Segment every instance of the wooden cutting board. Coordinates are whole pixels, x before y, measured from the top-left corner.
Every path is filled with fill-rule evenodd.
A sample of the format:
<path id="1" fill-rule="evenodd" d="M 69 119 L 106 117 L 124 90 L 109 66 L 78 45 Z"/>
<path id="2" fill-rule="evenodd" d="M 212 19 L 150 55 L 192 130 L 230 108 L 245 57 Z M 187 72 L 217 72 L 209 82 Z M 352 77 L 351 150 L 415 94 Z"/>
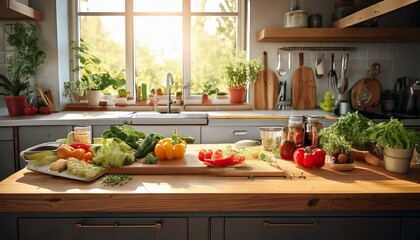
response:
<path id="1" fill-rule="evenodd" d="M 304 57 L 302 51 L 299 54 L 299 66 L 293 74 L 292 79 L 292 105 L 293 109 L 315 109 L 316 95 L 316 86 L 315 81 L 314 74 L 311 68 L 303 66 Z"/>
<path id="2" fill-rule="evenodd" d="M 352 87 L 351 96 L 351 100 L 352 108 L 358 110 L 366 110 L 366 109 L 378 106 L 380 104 L 381 90 L 381 86 L 378 80 L 374 78 L 365 78 L 360 80 Z"/>
<path id="3" fill-rule="evenodd" d="M 254 84 L 254 108 L 257 110 L 273 110 L 276 103 L 279 90 L 278 81 L 276 74 L 272 71 L 268 69 L 268 56 L 266 51 L 264 51 L 263 59 L 264 63 L 264 70 L 260 73 L 258 78 Z"/>
<path id="4" fill-rule="evenodd" d="M 143 164 L 140 159 L 139 159 L 133 164 L 119 168 L 108 168 L 108 174 L 123 174 L 146 175 L 209 175 L 239 177 L 241 176 L 246 177 L 250 176 L 261 177 L 285 177 L 285 172 L 279 168 L 273 167 L 269 163 L 259 160 L 246 159 L 243 165 L 238 165 L 238 167 L 222 167 L 224 168 L 209 167 L 203 164 L 198 158 L 198 150 L 188 150 L 183 159 L 167 160 L 161 160 L 156 164 Z"/>

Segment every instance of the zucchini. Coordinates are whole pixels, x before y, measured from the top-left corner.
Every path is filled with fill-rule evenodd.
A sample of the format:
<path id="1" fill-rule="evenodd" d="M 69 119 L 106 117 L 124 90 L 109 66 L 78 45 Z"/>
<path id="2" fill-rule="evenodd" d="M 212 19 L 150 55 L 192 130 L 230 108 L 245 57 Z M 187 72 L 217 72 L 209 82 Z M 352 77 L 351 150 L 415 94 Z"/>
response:
<path id="1" fill-rule="evenodd" d="M 136 154 L 136 158 L 141 158 L 145 157 L 148 153 L 153 152 L 155 146 L 159 141 L 160 140 L 164 138 L 163 135 L 154 133 L 150 133 L 150 134 L 146 136 L 146 138 L 142 141 L 140 145 L 137 149 Z"/>
<path id="2" fill-rule="evenodd" d="M 191 136 L 181 136 L 179 135 L 177 136 L 188 144 L 193 144 L 195 142 L 195 138 Z"/>

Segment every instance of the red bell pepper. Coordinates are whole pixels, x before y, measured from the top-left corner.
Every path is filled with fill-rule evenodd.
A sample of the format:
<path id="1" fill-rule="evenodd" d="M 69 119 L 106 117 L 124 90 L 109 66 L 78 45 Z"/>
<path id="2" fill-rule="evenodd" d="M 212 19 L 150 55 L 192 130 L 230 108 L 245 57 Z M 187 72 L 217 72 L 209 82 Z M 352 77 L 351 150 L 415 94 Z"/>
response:
<path id="1" fill-rule="evenodd" d="M 305 148 L 299 148 L 294 152 L 293 157 L 294 160 L 297 165 L 302 167 L 311 168 L 321 168 L 325 163 L 326 152 L 322 149 L 316 148 L 307 147 Z"/>
<path id="2" fill-rule="evenodd" d="M 241 155 L 234 153 L 233 153 L 226 157 L 223 156 L 223 152 L 219 149 L 215 151 L 202 149 L 199 153 L 198 156 L 199 160 L 201 160 L 205 165 L 213 167 L 221 167 L 232 166 L 240 163 L 244 161 L 245 157 Z"/>

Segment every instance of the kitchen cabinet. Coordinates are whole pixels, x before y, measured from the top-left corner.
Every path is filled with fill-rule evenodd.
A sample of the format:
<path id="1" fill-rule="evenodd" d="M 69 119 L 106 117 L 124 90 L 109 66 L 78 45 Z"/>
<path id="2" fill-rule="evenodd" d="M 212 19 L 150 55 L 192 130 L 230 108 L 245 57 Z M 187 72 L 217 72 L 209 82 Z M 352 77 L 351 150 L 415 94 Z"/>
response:
<path id="1" fill-rule="evenodd" d="M 420 239 L 420 227 L 419 229 L 420 223 L 420 217 L 403 217 L 402 220 L 402 226 L 401 235 L 401 239 L 406 240 L 416 240 Z"/>
<path id="2" fill-rule="evenodd" d="M 370 6 L 360 10 L 350 15 L 338 20 L 332 23 L 333 27 L 342 28 L 351 26 L 383 15 L 414 3 L 418 3 L 420 0 L 401 0 L 397 1 L 391 0 L 384 0 Z"/>
<path id="3" fill-rule="evenodd" d="M 175 130 L 176 129 L 178 134 L 180 135 L 187 136 L 189 135 L 195 138 L 195 143 L 201 143 L 200 138 L 200 126 L 195 126 L 165 125 L 133 125 L 134 128 L 147 134 L 150 133 L 160 133 L 162 134 L 166 137 L 170 137 L 174 129 Z M 92 133 L 94 138 L 98 138 L 101 137 L 102 133 L 106 130 L 110 129 L 110 125 L 96 125 L 92 126 Z"/>
<path id="4" fill-rule="evenodd" d="M 187 218 L 18 218 L 19 239 L 77 239 L 81 240 L 88 239 L 99 239 L 104 240 L 123 239 L 127 240 L 134 239 L 163 239 L 184 240 L 188 239 Z"/>
<path id="5" fill-rule="evenodd" d="M 13 131 L 13 127 L 0 127 L 0 151 L 2 155 L 2 159 L 0 161 L 0 181 L 4 179 L 8 176 L 15 172 L 15 167 L 14 144 Z"/>
<path id="6" fill-rule="evenodd" d="M 259 127 L 264 126 L 283 126 L 287 125 L 287 120 L 283 120 L 257 119 L 210 119 L 208 126 L 202 126 L 201 131 L 201 143 L 233 143 L 242 140 L 248 139 L 255 140 L 259 140 L 261 139 L 259 131 Z"/>
<path id="7" fill-rule="evenodd" d="M 315 239 L 334 240 L 338 239 L 342 240 L 365 239 L 390 239 L 388 240 L 400 239 L 400 218 L 396 217 L 317 217 L 303 218 L 297 217 L 295 218 L 288 217 L 284 218 L 225 218 L 224 222 L 225 235 L 224 240 L 246 240 L 263 239 L 268 240 L 273 239 Z"/>
<path id="8" fill-rule="evenodd" d="M 73 131 L 73 126 L 68 125 L 66 126 L 22 126 L 18 127 L 19 152 L 24 150 L 35 145 L 47 142 L 52 142 L 62 138 L 66 138 L 69 132 Z M 20 160 L 18 168 L 22 168 L 26 166 L 26 162 L 21 159 Z"/>

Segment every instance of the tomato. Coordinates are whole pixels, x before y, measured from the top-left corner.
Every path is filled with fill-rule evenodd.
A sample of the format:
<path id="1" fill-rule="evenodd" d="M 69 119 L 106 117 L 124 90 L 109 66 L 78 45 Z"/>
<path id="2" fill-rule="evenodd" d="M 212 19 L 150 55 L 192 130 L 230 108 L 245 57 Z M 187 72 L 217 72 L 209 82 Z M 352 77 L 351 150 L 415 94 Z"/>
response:
<path id="1" fill-rule="evenodd" d="M 75 148 L 73 149 L 78 149 L 80 148 L 85 150 L 85 152 L 91 152 L 91 150 L 89 146 L 90 145 L 84 144 L 71 144 L 71 147 Z"/>
<path id="2" fill-rule="evenodd" d="M 47 106 L 43 106 L 39 107 L 39 112 L 42 114 L 51 114 L 52 112 L 51 108 Z"/>
<path id="3" fill-rule="evenodd" d="M 213 154 L 213 151 L 212 150 L 208 150 L 205 154 L 204 160 L 205 159 L 211 159 Z"/>
<path id="4" fill-rule="evenodd" d="M 317 148 L 313 149 L 314 153 L 313 154 L 315 158 L 315 167 L 317 168 L 321 168 L 325 163 L 326 152 L 324 150 Z"/>
<path id="5" fill-rule="evenodd" d="M 24 109 L 25 116 L 26 115 L 32 115 L 36 114 L 37 110 L 37 108 L 35 106 L 31 105 L 27 105 Z"/>
<path id="6" fill-rule="evenodd" d="M 218 149 L 214 151 L 210 150 L 201 149 L 198 154 L 198 157 L 205 165 L 213 167 L 221 167 L 232 166 L 241 163 L 245 160 L 245 156 L 236 153 L 232 153 L 228 156 L 224 156 L 222 150 Z"/>
<path id="7" fill-rule="evenodd" d="M 208 150 L 202 149 L 199 151 L 198 157 L 200 161 L 203 161 L 205 159 L 205 155 L 207 151 Z"/>
<path id="8" fill-rule="evenodd" d="M 296 148 L 296 144 L 291 140 L 283 140 L 279 146 L 279 150 L 280 156 L 282 159 L 289 160 L 293 159 L 293 153 L 295 152 Z"/>
<path id="9" fill-rule="evenodd" d="M 317 148 L 305 147 L 307 148 L 299 148 L 294 152 L 293 157 L 294 160 L 297 165 L 302 167 L 311 168 L 321 168 L 325 163 L 325 158 L 326 154 L 324 150 Z"/>
<path id="10" fill-rule="evenodd" d="M 70 153 L 69 157 L 71 157 L 75 158 L 79 160 L 82 160 L 84 155 L 86 154 L 84 153 L 86 153 L 84 149 L 80 148 L 79 148 L 77 149 L 76 149 L 71 152 Z"/>
<path id="11" fill-rule="evenodd" d="M 211 157 L 211 159 L 218 160 L 223 159 L 223 154 L 222 150 L 219 149 L 215 151 Z"/>

